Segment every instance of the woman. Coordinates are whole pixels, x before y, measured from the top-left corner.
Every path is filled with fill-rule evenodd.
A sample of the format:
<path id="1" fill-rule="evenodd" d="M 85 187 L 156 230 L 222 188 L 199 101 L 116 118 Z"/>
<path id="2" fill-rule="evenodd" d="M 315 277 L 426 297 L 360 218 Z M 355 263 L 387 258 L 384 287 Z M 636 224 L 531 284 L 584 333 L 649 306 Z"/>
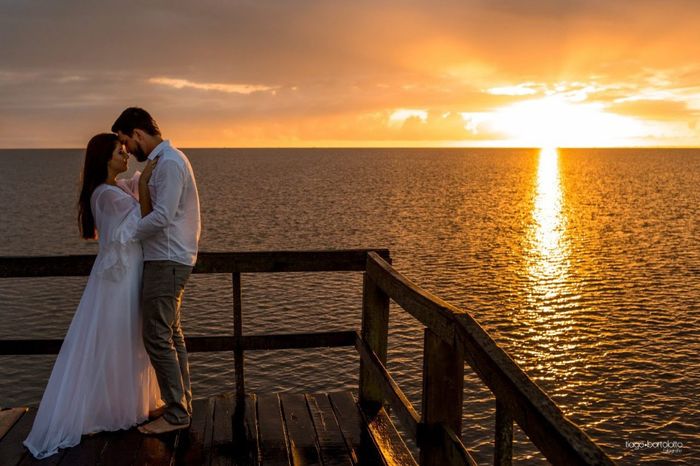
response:
<path id="1" fill-rule="evenodd" d="M 139 307 L 143 258 L 140 243 L 132 237 L 141 214 L 137 198 L 138 172 L 131 181 L 116 180 L 116 176 L 127 170 L 128 155 L 115 134 L 98 134 L 90 140 L 86 149 L 78 218 L 82 237 L 90 240 L 99 236 L 99 251 L 84 291 L 54 366 L 31 431 L 24 444 L 35 457 L 40 459 L 55 454 L 59 448 L 67 448 L 78 444 L 83 434 L 129 428 L 147 419 L 149 411 L 157 409 L 162 403 L 155 375 L 143 345 Z M 141 176 L 148 180 L 154 167 L 149 164 Z M 140 199 L 146 211 L 151 209 L 151 199 Z"/>

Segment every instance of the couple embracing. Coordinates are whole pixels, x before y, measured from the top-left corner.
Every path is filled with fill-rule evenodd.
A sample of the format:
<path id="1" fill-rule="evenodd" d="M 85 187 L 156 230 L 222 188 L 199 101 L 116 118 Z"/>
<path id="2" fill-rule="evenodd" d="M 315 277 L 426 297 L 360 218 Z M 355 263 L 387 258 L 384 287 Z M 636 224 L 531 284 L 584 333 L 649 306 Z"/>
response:
<path id="1" fill-rule="evenodd" d="M 185 286 L 196 260 L 200 228 L 199 198 L 192 169 L 187 157 L 163 138 L 155 120 L 144 109 L 134 107 L 124 110 L 112 127 L 112 133 L 98 134 L 89 141 L 85 154 L 78 218 L 82 238 L 99 240 L 99 251 L 81 299 L 55 363 L 31 431 L 24 444 L 36 459 L 54 455 L 60 449 L 77 445 L 84 434 L 125 429 L 138 425 L 142 434 L 158 434 L 188 428 L 192 413 L 190 379 L 184 338 L 180 323 L 180 306 Z M 140 162 L 147 162 L 142 172 L 127 180 L 117 179 L 118 174 L 126 172 L 130 153 Z"/>

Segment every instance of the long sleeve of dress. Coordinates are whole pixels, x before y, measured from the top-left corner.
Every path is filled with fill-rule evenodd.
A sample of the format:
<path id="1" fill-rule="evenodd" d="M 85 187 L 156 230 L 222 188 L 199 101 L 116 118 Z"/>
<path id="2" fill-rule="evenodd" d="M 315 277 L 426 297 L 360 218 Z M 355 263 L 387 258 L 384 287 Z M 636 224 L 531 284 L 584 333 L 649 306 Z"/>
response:
<path id="1" fill-rule="evenodd" d="M 138 202 L 130 195 L 117 188 L 102 187 L 93 194 L 92 208 L 99 237 L 99 252 L 93 268 L 99 276 L 114 281 L 119 281 L 123 275 L 129 256 L 126 251 L 127 243 L 139 241 L 134 236 L 140 217 L 140 210 Z"/>
<path id="2" fill-rule="evenodd" d="M 137 200 L 139 199 L 139 180 L 141 175 L 141 171 L 136 171 L 131 178 L 120 179 L 116 180 L 117 183 L 121 188 L 129 193 Z"/>

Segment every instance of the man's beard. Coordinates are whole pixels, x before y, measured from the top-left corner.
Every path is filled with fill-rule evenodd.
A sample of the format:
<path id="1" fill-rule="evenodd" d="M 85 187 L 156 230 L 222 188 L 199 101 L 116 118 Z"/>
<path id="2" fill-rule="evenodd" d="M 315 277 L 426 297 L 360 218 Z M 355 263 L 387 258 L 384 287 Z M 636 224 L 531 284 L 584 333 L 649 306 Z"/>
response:
<path id="1" fill-rule="evenodd" d="M 147 160 L 148 156 L 138 144 L 137 144 L 136 148 L 132 151 L 132 154 L 139 162 L 143 162 Z"/>

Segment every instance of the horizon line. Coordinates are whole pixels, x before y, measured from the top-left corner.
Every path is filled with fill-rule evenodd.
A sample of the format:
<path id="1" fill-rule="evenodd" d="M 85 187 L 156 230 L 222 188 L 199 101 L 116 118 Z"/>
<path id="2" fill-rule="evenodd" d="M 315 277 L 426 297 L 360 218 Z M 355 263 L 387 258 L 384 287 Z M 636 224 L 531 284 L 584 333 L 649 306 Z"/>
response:
<path id="1" fill-rule="evenodd" d="M 447 146 L 193 146 L 189 147 L 185 146 L 175 146 L 183 150 L 218 149 L 233 150 L 256 149 L 268 150 L 273 149 L 281 149 L 285 150 L 294 149 L 306 150 L 311 149 L 325 150 L 330 149 L 344 149 L 348 150 L 365 149 L 401 149 L 444 150 L 494 149 L 521 150 L 540 150 L 544 148 L 539 146 L 467 146 L 463 147 Z M 686 149 L 695 150 L 700 149 L 700 146 L 638 146 L 582 146 L 554 147 L 558 150 L 580 150 L 603 149 L 609 150 L 620 149 Z M 84 150 L 86 147 L 0 147 L 0 150 Z"/>

